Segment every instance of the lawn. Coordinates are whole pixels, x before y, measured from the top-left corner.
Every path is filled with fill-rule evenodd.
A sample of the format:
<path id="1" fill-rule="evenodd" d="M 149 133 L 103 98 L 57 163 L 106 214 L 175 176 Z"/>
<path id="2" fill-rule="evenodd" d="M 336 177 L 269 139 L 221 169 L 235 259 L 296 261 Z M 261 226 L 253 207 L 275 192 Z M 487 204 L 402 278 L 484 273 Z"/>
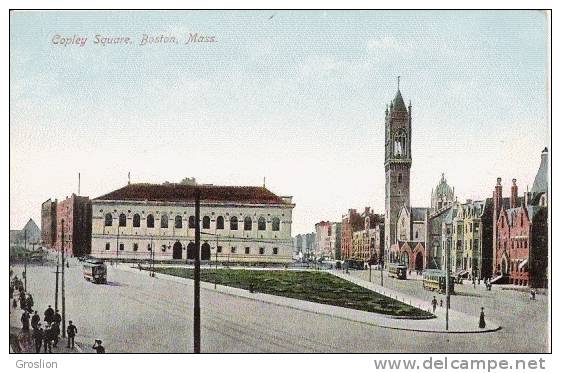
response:
<path id="1" fill-rule="evenodd" d="M 402 316 L 431 317 L 430 313 L 369 290 L 330 274 L 322 272 L 303 271 L 219 269 L 203 269 L 201 273 L 201 281 L 212 283 L 249 290 L 252 283 L 255 292 L 264 293 L 342 307 L 395 316 Z M 185 278 L 193 279 L 193 269 L 170 267 L 155 268 L 157 272 Z"/>

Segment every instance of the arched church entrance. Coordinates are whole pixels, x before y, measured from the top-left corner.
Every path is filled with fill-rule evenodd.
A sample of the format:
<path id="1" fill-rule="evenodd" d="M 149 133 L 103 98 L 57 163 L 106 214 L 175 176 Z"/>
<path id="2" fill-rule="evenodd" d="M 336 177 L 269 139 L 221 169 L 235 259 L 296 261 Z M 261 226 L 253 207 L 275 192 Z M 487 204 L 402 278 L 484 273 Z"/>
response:
<path id="1" fill-rule="evenodd" d="M 423 270 L 423 256 L 421 252 L 418 252 L 415 257 L 415 269 L 416 271 L 420 271 Z"/>
<path id="2" fill-rule="evenodd" d="M 409 268 L 409 256 L 408 252 L 404 251 L 401 256 L 401 263 Z"/>
<path id="3" fill-rule="evenodd" d="M 182 246 L 180 242 L 178 241 L 176 241 L 173 246 L 173 259 L 182 259 Z"/>

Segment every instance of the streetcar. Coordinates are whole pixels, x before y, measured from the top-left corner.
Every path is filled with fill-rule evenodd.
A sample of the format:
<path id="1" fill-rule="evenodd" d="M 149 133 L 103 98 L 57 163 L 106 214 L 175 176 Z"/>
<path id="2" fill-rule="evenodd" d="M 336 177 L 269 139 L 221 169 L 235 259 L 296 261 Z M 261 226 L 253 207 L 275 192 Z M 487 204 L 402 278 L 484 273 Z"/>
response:
<path id="1" fill-rule="evenodd" d="M 83 262 L 83 274 L 85 279 L 94 283 L 98 283 L 107 284 L 107 268 L 105 264 L 102 260 L 94 259 L 88 259 Z"/>
<path id="2" fill-rule="evenodd" d="M 432 291 L 436 291 L 440 293 L 446 293 L 446 272 L 438 269 L 428 269 L 423 272 L 423 288 Z M 450 294 L 454 294 L 454 288 L 455 276 L 449 276 L 449 283 L 448 285 Z"/>
<path id="3" fill-rule="evenodd" d="M 407 277 L 407 266 L 403 264 L 399 263 L 392 263 L 388 264 L 388 273 L 390 277 L 394 277 L 398 279 L 404 279 L 404 281 Z"/>

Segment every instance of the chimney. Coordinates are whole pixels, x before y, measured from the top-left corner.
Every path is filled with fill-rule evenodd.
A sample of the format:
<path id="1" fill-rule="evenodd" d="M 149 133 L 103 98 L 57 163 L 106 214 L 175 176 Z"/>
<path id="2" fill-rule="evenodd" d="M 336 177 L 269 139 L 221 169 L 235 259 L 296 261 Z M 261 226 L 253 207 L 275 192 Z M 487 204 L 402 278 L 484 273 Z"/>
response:
<path id="1" fill-rule="evenodd" d="M 510 200 L 510 204 L 511 208 L 519 207 L 517 205 L 518 193 L 517 195 L 518 189 L 516 183 L 516 179 L 512 179 L 511 195 Z"/>
<path id="2" fill-rule="evenodd" d="M 502 192 L 501 177 L 497 178 L 497 183 L 495 187 L 494 198 L 494 208 L 496 212 L 500 211 L 502 204 Z"/>

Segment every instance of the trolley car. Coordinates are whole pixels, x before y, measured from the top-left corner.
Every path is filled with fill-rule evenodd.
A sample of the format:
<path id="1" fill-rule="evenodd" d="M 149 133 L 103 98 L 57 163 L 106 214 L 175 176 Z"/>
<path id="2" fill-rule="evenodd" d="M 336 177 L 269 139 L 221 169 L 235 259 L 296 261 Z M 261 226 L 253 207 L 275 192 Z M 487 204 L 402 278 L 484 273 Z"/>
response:
<path id="1" fill-rule="evenodd" d="M 440 293 L 446 293 L 446 272 L 438 269 L 428 269 L 423 272 L 423 288 L 427 290 L 433 291 L 437 291 Z M 450 295 L 454 293 L 454 288 L 455 276 L 449 276 L 449 282 L 448 286 Z"/>
<path id="2" fill-rule="evenodd" d="M 389 264 L 388 265 L 388 273 L 390 277 L 394 277 L 398 279 L 406 279 L 407 277 L 407 266 L 403 264 L 397 263 L 391 263 Z"/>
<path id="3" fill-rule="evenodd" d="M 106 284 L 107 282 L 107 268 L 105 264 L 102 260 L 92 259 L 88 259 L 83 262 L 83 274 L 85 279 L 92 282 Z"/>

